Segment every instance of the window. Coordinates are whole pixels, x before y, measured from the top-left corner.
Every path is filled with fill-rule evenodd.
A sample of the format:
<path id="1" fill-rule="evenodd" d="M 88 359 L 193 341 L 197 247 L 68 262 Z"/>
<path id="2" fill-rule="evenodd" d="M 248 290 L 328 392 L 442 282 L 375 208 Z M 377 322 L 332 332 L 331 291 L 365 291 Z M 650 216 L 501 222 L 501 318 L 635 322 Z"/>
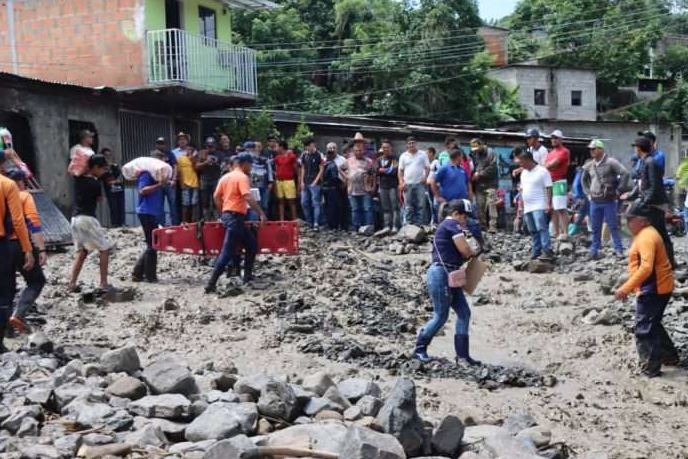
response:
<path id="1" fill-rule="evenodd" d="M 547 105 L 546 96 L 546 90 L 542 89 L 535 89 L 534 92 L 534 104 L 542 106 Z"/>
<path id="2" fill-rule="evenodd" d="M 211 39 L 213 40 L 217 38 L 216 29 L 216 13 L 214 10 L 204 7 L 200 6 L 198 11 L 199 17 L 199 30 L 201 35 L 207 39 Z"/>
<path id="3" fill-rule="evenodd" d="M 574 106 L 581 106 L 582 104 L 582 91 L 580 90 L 575 90 L 571 91 L 571 105 Z"/>

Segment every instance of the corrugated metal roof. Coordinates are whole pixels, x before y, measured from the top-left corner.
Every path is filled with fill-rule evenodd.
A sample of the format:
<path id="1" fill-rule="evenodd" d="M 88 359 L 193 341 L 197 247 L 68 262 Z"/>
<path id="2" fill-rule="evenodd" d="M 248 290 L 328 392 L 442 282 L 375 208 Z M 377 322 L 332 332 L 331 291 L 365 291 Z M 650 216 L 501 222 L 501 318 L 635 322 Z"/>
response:
<path id="1" fill-rule="evenodd" d="M 267 9 L 273 9 L 280 8 L 280 5 L 268 0 L 223 0 L 221 1 L 231 7 L 250 10 Z"/>

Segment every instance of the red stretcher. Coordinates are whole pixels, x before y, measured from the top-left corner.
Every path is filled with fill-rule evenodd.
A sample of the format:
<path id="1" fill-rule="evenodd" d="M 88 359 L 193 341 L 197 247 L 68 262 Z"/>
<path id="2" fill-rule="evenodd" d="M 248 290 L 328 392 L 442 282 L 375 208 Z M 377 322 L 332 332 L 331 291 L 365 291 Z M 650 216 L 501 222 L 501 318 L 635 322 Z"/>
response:
<path id="1" fill-rule="evenodd" d="M 158 251 L 217 258 L 222 249 L 225 233 L 225 228 L 221 222 L 210 222 L 208 223 L 185 224 L 178 226 L 174 226 L 157 229 L 153 231 L 153 247 Z M 256 223 L 245 223 L 257 232 L 258 254 L 271 254 L 290 255 L 299 253 L 299 234 L 297 222 L 286 221 L 268 222 L 259 227 Z"/>

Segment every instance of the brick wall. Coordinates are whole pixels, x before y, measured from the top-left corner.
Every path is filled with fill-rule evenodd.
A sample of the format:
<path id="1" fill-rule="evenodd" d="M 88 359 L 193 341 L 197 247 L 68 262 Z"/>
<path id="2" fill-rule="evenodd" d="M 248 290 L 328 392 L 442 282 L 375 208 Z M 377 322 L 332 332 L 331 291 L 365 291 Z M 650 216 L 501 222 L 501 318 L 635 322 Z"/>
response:
<path id="1" fill-rule="evenodd" d="M 494 57 L 493 65 L 497 67 L 508 65 L 508 44 L 507 46 L 508 31 L 501 29 L 489 27 L 482 27 L 478 29 L 478 35 L 484 40 L 486 51 Z"/>
<path id="2" fill-rule="evenodd" d="M 144 11 L 143 0 L 23 0 L 13 1 L 18 74 L 45 80 L 67 82 L 89 86 L 101 86 L 124 87 L 139 86 L 145 83 L 144 58 Z M 10 39 L 6 6 L 8 0 L 0 1 L 0 71 L 15 73 L 12 66 Z"/>

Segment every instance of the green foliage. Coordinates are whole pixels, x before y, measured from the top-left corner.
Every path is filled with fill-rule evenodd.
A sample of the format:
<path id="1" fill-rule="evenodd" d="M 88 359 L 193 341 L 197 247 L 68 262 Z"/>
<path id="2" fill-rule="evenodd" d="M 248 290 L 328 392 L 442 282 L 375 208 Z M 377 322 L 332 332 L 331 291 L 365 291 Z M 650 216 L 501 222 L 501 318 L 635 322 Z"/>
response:
<path id="1" fill-rule="evenodd" d="M 227 134 L 234 142 L 242 142 L 249 139 L 266 143 L 267 137 L 272 135 L 279 137 L 280 134 L 276 127 L 271 114 L 265 110 L 257 113 L 252 113 L 245 117 L 237 117 L 227 121 L 218 129 L 218 133 Z"/>
<path id="2" fill-rule="evenodd" d="M 666 74 L 669 78 L 676 79 L 688 77 L 688 47 L 676 44 L 668 46 L 664 54 L 657 60 L 657 66 L 658 74 Z"/>
<path id="3" fill-rule="evenodd" d="M 299 122 L 293 135 L 289 138 L 288 143 L 291 148 L 296 148 L 302 150 L 305 146 L 304 142 L 307 139 L 314 136 L 314 134 L 302 118 L 300 122 Z"/>

